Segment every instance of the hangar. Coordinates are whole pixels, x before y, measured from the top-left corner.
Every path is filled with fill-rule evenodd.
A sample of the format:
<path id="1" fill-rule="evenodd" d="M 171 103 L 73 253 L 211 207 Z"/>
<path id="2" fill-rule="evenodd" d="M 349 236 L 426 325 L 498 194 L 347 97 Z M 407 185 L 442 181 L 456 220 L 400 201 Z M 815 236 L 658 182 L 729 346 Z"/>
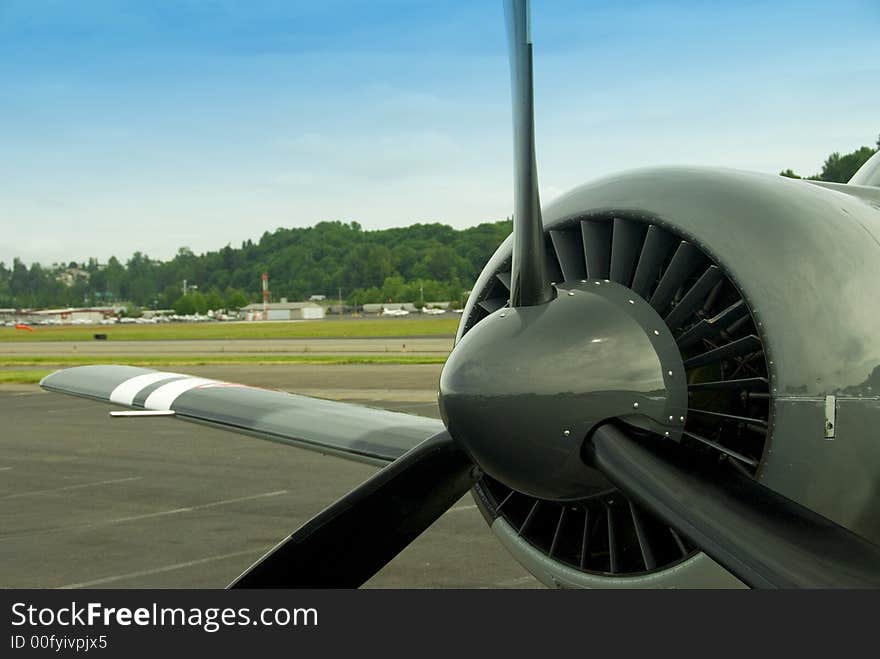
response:
<path id="1" fill-rule="evenodd" d="M 240 312 L 246 320 L 300 320 L 321 319 L 325 317 L 325 308 L 312 302 L 283 302 L 265 304 L 261 303 L 254 303 L 242 308 Z"/>

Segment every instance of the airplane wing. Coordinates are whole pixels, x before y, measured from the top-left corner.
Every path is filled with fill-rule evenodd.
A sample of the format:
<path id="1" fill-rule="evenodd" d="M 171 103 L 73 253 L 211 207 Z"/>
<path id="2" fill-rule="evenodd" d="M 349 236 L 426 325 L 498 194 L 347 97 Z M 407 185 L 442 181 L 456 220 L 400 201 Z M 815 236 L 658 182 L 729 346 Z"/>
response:
<path id="1" fill-rule="evenodd" d="M 40 384 L 46 390 L 74 395 L 114 404 L 135 410 L 169 411 L 179 418 L 370 464 L 383 466 L 397 459 L 422 441 L 446 429 L 440 420 L 292 394 L 176 373 L 128 366 L 101 365 L 75 367 L 57 371 L 44 378 Z"/>

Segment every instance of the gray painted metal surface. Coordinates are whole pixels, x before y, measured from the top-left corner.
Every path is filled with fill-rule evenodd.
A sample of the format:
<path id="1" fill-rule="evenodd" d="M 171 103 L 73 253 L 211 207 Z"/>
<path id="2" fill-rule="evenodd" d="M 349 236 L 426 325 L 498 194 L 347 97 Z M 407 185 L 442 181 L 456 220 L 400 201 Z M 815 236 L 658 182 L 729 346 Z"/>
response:
<path id="1" fill-rule="evenodd" d="M 820 181 L 808 180 L 807 183 L 844 194 L 856 197 L 872 205 L 880 211 L 880 187 Z"/>
<path id="2" fill-rule="evenodd" d="M 825 398 L 795 398 L 775 399 L 773 413 L 775 429 L 770 450 L 771 461 L 765 471 L 764 483 L 773 485 L 776 490 L 876 543 L 880 543 L 880 485 L 877 474 L 880 463 L 880 400 L 873 398 L 836 398 L 836 427 L 834 440 L 830 441 L 825 437 Z M 777 450 L 776 444 L 782 444 L 784 448 Z"/>
<path id="3" fill-rule="evenodd" d="M 696 244 L 721 265 L 741 290 L 763 329 L 764 341 L 774 365 L 774 384 L 780 395 L 829 394 L 863 384 L 880 361 L 880 333 L 876 332 L 880 314 L 876 307 L 875 281 L 880 281 L 880 213 L 866 202 L 783 177 L 736 171 L 693 168 L 666 168 L 637 171 L 604 179 L 575 189 L 545 208 L 545 228 L 552 229 L 570 219 L 613 213 L 656 222 Z M 509 244 L 505 242 L 492 259 L 486 273 L 509 254 Z"/>
<path id="4" fill-rule="evenodd" d="M 122 383 L 137 377 L 156 372 L 150 369 L 128 366 L 81 366 L 57 371 L 45 377 L 39 384 L 45 389 L 109 402 L 111 393 Z"/>
<path id="5" fill-rule="evenodd" d="M 487 473 L 519 491 L 542 498 L 558 500 L 581 499 L 608 488 L 607 481 L 581 460 L 581 446 L 593 427 L 610 417 L 678 440 L 687 410 L 687 390 L 681 356 L 663 320 L 649 304 L 618 283 L 591 280 L 560 290 L 556 298 L 543 306 L 499 310 L 474 327 L 455 348 L 443 370 L 440 383 L 440 407 L 450 431 Z"/>
<path id="6" fill-rule="evenodd" d="M 148 397 L 145 390 L 161 398 L 163 386 L 174 395 L 174 388 L 186 384 L 197 385 L 177 394 L 167 405 L 181 419 L 210 424 L 216 427 L 372 464 L 383 465 L 398 458 L 425 439 L 444 430 L 444 425 L 438 420 L 286 393 L 168 373 L 168 378 L 148 385 L 133 393 L 133 403 L 126 407 L 143 409 Z M 125 366 L 83 366 L 58 371 L 44 378 L 40 385 L 45 389 L 110 402 L 114 391 L 137 377 L 158 377 L 159 371 Z"/>

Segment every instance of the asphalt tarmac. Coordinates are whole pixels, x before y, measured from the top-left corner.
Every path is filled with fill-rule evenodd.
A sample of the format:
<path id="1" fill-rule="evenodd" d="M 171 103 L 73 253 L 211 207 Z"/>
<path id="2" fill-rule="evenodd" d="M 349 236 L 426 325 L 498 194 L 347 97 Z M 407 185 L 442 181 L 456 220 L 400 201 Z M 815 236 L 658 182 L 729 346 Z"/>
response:
<path id="1" fill-rule="evenodd" d="M 154 418 L 110 419 L 106 404 L 42 392 L 34 386 L 0 386 L 0 587 L 199 588 L 223 588 L 254 560 L 297 527 L 375 472 L 371 467 L 173 419 Z M 366 585 L 375 588 L 520 588 L 541 586 L 501 548 L 467 495 Z M 436 417 L 436 389 L 439 365 L 244 366 L 177 367 L 172 370 Z"/>
<path id="2" fill-rule="evenodd" d="M 68 356 L 77 355 L 100 356 L 120 355 L 137 356 L 223 356 L 285 354 L 361 355 L 388 354 L 394 355 L 401 354 L 446 356 L 453 347 L 453 337 L 399 337 L 395 338 L 349 338 L 265 339 L 198 339 L 194 340 L 108 341 L 8 342 L 2 344 L 2 353 L 7 356 Z"/>

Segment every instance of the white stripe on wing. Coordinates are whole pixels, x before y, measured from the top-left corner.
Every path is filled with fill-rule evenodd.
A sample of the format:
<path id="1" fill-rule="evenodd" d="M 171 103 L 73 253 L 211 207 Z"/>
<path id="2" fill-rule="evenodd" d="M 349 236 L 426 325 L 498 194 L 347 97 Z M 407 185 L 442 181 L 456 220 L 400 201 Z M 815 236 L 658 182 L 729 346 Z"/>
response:
<path id="1" fill-rule="evenodd" d="M 191 377 L 173 381 L 159 387 L 148 396 L 144 404 L 145 409 L 150 410 L 169 410 L 177 398 L 182 394 L 194 388 L 211 384 L 216 384 L 216 381 L 208 379 L 196 377 Z"/>
<path id="2" fill-rule="evenodd" d="M 180 377 L 182 374 L 170 372 L 153 372 L 140 375 L 127 379 L 120 384 L 111 392 L 109 400 L 114 403 L 131 406 L 138 393 L 148 386 L 155 383 L 173 378 Z"/>

